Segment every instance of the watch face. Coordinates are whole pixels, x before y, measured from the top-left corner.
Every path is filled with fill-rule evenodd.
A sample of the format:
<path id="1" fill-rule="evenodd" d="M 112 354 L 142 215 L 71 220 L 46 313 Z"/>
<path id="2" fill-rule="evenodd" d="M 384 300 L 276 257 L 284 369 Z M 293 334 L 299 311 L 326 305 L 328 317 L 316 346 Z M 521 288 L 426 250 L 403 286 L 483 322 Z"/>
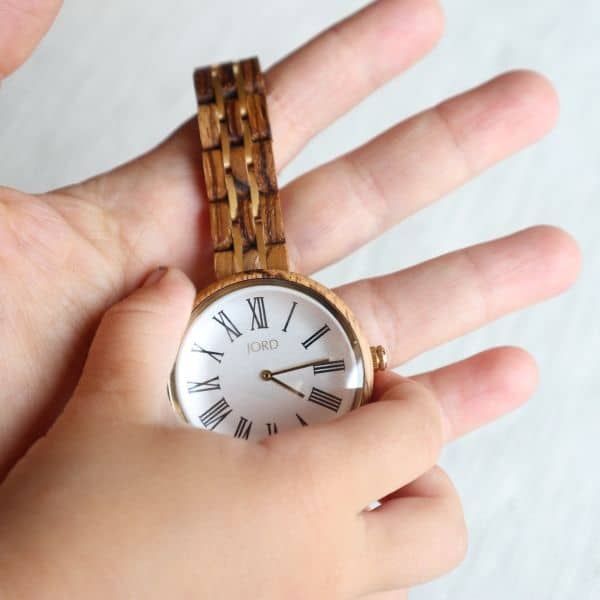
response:
<path id="1" fill-rule="evenodd" d="M 187 421 L 194 426 L 248 440 L 258 440 L 291 428 L 329 421 L 351 410 L 361 400 L 365 383 L 365 368 L 359 341 L 347 320 L 332 304 L 311 287 L 275 278 L 262 278 L 239 282 L 225 288 L 198 305 L 182 342 L 171 378 L 170 393 Z"/>

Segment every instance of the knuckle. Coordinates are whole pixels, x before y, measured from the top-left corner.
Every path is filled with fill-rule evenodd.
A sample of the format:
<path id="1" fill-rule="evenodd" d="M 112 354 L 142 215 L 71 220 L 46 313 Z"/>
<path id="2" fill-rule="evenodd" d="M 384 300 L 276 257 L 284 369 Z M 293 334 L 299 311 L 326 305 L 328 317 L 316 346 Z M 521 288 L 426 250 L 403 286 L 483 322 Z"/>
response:
<path id="1" fill-rule="evenodd" d="M 132 297 L 111 307 L 104 315 L 101 322 L 103 326 L 119 324 L 125 321 L 135 324 L 140 321 L 150 319 L 154 320 L 164 318 L 159 304 L 158 308 L 138 299 Z"/>
<path id="2" fill-rule="evenodd" d="M 449 497 L 456 494 L 455 488 L 450 477 L 446 471 L 438 465 L 436 465 L 429 470 L 428 476 L 432 478 L 435 486 L 436 494 L 439 497 Z"/>

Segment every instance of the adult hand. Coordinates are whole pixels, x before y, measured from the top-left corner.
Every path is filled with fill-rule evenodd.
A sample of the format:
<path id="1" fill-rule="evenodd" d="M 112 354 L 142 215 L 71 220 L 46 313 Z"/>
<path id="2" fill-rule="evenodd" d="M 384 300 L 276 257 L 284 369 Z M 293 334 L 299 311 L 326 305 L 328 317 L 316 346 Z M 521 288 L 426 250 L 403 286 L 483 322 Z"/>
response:
<path id="1" fill-rule="evenodd" d="M 71 187 L 36 196 L 0 187 L 0 256 L 3 292 L 0 298 L 3 426 L 0 435 L 0 468 L 4 474 L 58 415 L 78 379 L 91 337 L 103 311 L 134 289 L 151 269 L 160 264 L 172 264 L 186 271 L 200 287 L 213 277 L 207 206 L 202 190 L 196 126 L 194 118 L 155 150 L 109 173 Z M 407 120 L 367 144 L 295 180 L 282 191 L 289 252 L 295 270 L 309 274 L 342 257 L 503 158 L 538 139 L 552 127 L 557 113 L 556 95 L 546 80 L 530 72 L 509 73 Z M 389 350 L 391 366 L 501 316 L 564 290 L 575 278 L 580 258 L 575 244 L 563 231 L 539 226 L 496 241 L 468 248 L 397 273 L 345 286 L 338 291 L 355 312 L 369 339 L 381 340 Z M 270 69 L 266 74 L 277 165 L 280 170 L 312 137 L 386 81 L 405 70 L 430 49 L 442 33 L 443 17 L 436 0 L 380 0 L 335 26 Z M 523 351 L 504 347 L 420 377 L 431 387 L 456 431 L 465 432 L 524 402 L 535 386 L 536 370 L 532 359 Z M 55 1 L 0 0 L 0 27 L 11 35 L 0 35 L 0 71 L 7 73 L 21 62 L 48 25 L 59 4 Z M 311 227 L 306 227 L 306 215 L 311 214 Z"/>

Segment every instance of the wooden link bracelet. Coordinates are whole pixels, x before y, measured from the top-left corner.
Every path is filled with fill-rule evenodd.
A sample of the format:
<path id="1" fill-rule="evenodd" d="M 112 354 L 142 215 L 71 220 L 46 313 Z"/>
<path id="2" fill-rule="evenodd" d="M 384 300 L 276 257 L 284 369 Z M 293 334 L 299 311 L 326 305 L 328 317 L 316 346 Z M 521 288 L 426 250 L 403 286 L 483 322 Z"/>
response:
<path id="1" fill-rule="evenodd" d="M 280 200 L 272 148 L 271 133 L 267 111 L 265 83 L 257 58 L 198 69 L 193 75 L 198 104 L 198 120 L 202 153 L 202 162 L 210 213 L 211 232 L 215 256 L 215 271 L 218 279 L 240 272 L 261 269 L 273 269 L 288 270 L 288 264 Z"/>

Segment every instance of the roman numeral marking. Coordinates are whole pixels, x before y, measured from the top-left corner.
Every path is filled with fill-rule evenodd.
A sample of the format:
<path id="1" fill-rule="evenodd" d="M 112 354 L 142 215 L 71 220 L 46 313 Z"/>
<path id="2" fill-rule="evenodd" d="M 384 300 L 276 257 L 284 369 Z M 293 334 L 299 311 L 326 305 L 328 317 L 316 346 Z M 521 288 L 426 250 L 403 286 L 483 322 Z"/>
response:
<path id="1" fill-rule="evenodd" d="M 188 381 L 188 393 L 194 393 L 210 391 L 222 389 L 220 387 L 219 377 L 218 376 L 202 382 L 198 382 Z"/>
<path id="2" fill-rule="evenodd" d="M 253 332 L 256 329 L 264 329 L 268 328 L 268 324 L 264 301 L 264 297 L 256 297 L 251 299 L 247 299 L 247 302 L 252 312 L 252 321 L 251 328 Z"/>
<path id="3" fill-rule="evenodd" d="M 342 399 L 317 388 L 313 388 L 310 395 L 308 399 L 309 401 L 319 405 L 330 410 L 337 413 L 341 405 Z"/>
<path id="4" fill-rule="evenodd" d="M 282 330 L 283 332 L 287 332 L 287 329 L 290 322 L 293 314 L 298 304 L 298 302 L 294 301 L 291 309 L 288 316 L 283 329 Z"/>
<path id="5" fill-rule="evenodd" d="M 303 427 L 306 426 L 308 426 L 308 424 L 300 415 L 296 413 L 296 416 L 298 420 Z"/>
<path id="6" fill-rule="evenodd" d="M 306 350 L 313 344 L 326 334 L 326 333 L 330 331 L 329 325 L 325 324 L 325 325 L 304 341 L 303 340 L 302 345 Z"/>
<path id="7" fill-rule="evenodd" d="M 315 375 L 324 373 L 340 371 L 345 371 L 345 364 L 344 360 L 337 360 L 335 361 L 329 361 L 329 362 L 313 366 L 313 371 Z"/>
<path id="8" fill-rule="evenodd" d="M 223 357 L 225 353 L 213 351 L 207 350 L 203 348 L 197 343 L 193 343 L 191 352 L 197 352 L 206 354 L 220 364 Z"/>
<path id="9" fill-rule="evenodd" d="M 206 429 L 214 430 L 225 418 L 231 414 L 232 410 L 224 398 L 223 398 L 217 402 L 206 411 L 199 416 L 199 420 Z"/>
<path id="10" fill-rule="evenodd" d="M 269 436 L 274 435 L 278 433 L 278 428 L 276 423 L 267 423 L 267 427 L 268 433 Z"/>
<path id="11" fill-rule="evenodd" d="M 251 430 L 253 424 L 252 421 L 248 421 L 245 417 L 240 417 L 234 436 L 236 438 L 248 440 Z"/>
<path id="12" fill-rule="evenodd" d="M 233 343 L 236 339 L 242 335 L 238 328 L 234 324 L 224 311 L 220 310 L 218 315 L 212 317 L 215 321 L 224 327 L 229 337 L 231 343 Z"/>

